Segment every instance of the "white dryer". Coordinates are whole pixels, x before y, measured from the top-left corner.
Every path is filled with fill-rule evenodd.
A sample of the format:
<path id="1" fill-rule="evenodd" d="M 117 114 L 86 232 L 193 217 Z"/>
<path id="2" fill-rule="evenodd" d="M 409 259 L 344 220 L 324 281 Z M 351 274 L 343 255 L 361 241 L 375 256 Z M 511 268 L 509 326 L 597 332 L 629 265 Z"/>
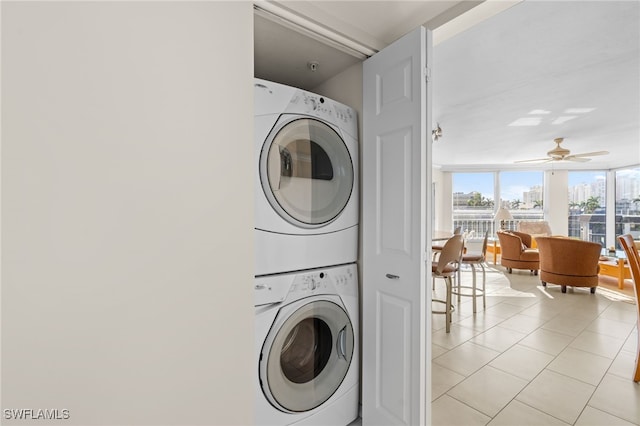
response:
<path id="1" fill-rule="evenodd" d="M 358 294 L 356 265 L 352 264 L 335 267 L 316 269 L 297 273 L 281 274 L 255 278 L 255 309 L 257 378 L 256 382 L 255 421 L 256 425 L 347 425 L 358 417 L 359 383 Z"/>
<path id="2" fill-rule="evenodd" d="M 255 270 L 255 276 L 349 263 L 357 261 L 359 208 L 357 119 L 356 112 L 351 108 L 319 95 L 268 81 L 256 79 L 254 88 L 255 132 Z"/>

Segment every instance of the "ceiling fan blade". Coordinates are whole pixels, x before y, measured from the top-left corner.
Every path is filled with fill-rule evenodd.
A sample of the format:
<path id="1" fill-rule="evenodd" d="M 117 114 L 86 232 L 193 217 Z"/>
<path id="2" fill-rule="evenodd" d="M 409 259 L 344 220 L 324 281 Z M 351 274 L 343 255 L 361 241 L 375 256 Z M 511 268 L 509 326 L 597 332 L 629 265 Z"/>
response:
<path id="1" fill-rule="evenodd" d="M 598 151 L 596 152 L 592 152 L 576 154 L 570 155 L 570 157 L 589 157 L 593 156 L 606 155 L 610 153 L 607 151 Z"/>
<path id="2" fill-rule="evenodd" d="M 547 153 L 549 157 L 546 158 L 516 161 L 513 163 L 544 163 L 558 161 L 587 162 L 591 160 L 589 157 L 604 155 L 610 154 L 608 151 L 602 151 L 574 154 L 571 155 L 569 150 L 560 146 L 563 141 L 563 138 L 556 138 L 554 141 L 557 147 Z"/>
<path id="3" fill-rule="evenodd" d="M 522 163 L 541 162 L 545 162 L 554 161 L 552 160 L 554 159 L 546 157 L 548 158 L 535 159 L 523 160 L 516 161 L 513 163 Z"/>
<path id="4" fill-rule="evenodd" d="M 564 158 L 565 161 L 582 162 L 587 162 L 591 160 L 591 158 L 585 157 L 573 156 L 575 155 L 570 155 Z"/>

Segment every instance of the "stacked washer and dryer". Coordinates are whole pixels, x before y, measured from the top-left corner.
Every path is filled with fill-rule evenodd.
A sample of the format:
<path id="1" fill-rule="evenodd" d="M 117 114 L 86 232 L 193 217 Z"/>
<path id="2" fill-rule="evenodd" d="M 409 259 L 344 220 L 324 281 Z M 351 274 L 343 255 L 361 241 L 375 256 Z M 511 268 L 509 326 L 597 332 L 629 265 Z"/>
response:
<path id="1" fill-rule="evenodd" d="M 256 169 L 255 192 L 255 287 L 254 291 L 257 377 L 256 384 L 255 419 L 258 425 L 347 425 L 358 416 L 359 366 L 357 254 L 359 214 L 357 116 L 353 109 L 327 98 L 292 87 L 257 79 L 254 84 Z"/>

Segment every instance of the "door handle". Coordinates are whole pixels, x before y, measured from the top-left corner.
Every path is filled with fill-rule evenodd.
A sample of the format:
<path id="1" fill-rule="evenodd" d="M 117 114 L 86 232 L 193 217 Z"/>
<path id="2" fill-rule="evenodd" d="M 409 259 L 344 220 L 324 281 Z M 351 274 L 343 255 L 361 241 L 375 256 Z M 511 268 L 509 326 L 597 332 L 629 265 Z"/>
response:
<path id="1" fill-rule="evenodd" d="M 399 276 L 391 274 L 386 274 L 386 276 L 389 280 L 390 279 L 396 280 L 400 278 Z"/>
<path id="2" fill-rule="evenodd" d="M 347 344 L 346 339 L 347 335 L 346 330 L 346 326 L 339 332 L 337 342 L 337 347 L 338 357 L 346 360 L 347 353 L 347 347 L 346 349 Z"/>

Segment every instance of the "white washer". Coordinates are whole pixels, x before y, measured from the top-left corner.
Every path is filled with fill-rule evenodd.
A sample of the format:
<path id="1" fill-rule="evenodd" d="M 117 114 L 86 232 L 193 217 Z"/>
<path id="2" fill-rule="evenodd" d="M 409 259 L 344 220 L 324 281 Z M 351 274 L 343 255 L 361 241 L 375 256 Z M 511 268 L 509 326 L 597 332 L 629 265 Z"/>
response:
<path id="1" fill-rule="evenodd" d="M 358 417 L 359 383 L 358 292 L 356 265 L 349 265 L 316 269 L 297 273 L 281 274 L 255 278 L 255 311 L 257 379 L 256 383 L 255 422 L 259 425 L 347 425 Z"/>
<path id="2" fill-rule="evenodd" d="M 355 262 L 357 257 L 359 208 L 357 119 L 356 112 L 351 108 L 319 95 L 268 81 L 256 79 L 254 84 L 255 134 L 255 269 L 255 276 L 316 268 Z"/>

